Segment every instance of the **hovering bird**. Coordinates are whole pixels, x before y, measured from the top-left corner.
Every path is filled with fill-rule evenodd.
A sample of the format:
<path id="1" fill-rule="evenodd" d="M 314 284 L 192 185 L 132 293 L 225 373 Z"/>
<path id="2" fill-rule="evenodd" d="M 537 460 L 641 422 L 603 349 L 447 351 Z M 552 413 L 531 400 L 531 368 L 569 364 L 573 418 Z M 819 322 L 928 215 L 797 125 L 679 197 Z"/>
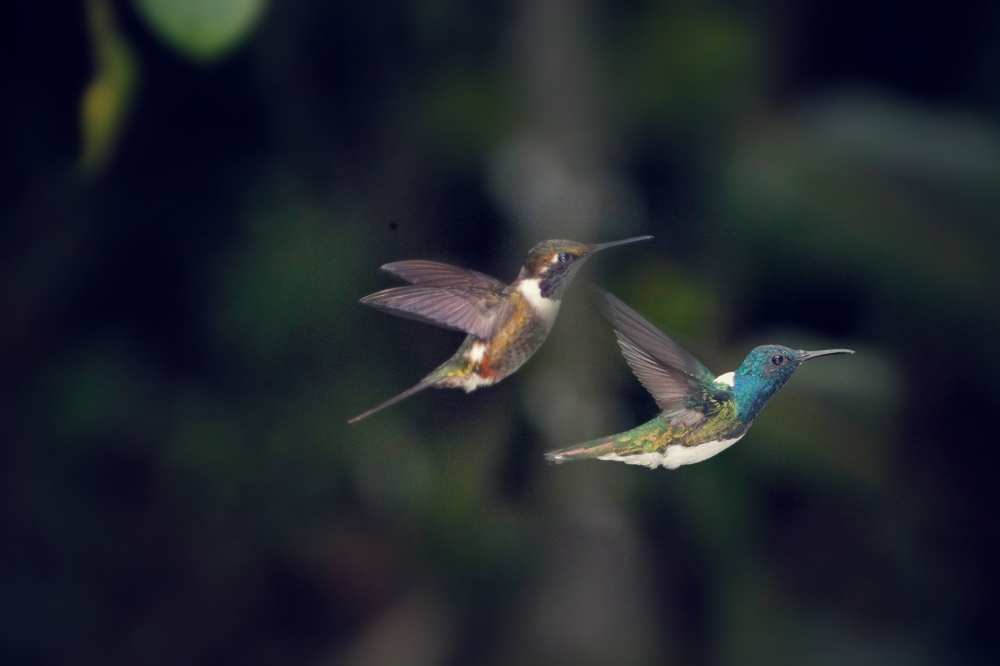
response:
<path id="1" fill-rule="evenodd" d="M 653 238 L 642 236 L 613 242 L 591 245 L 565 240 L 545 240 L 532 248 L 518 278 L 509 286 L 487 275 L 437 262 L 417 260 L 385 264 L 382 268 L 413 285 L 384 290 L 361 299 L 361 303 L 401 316 L 464 332 L 468 335 L 456 353 L 412 388 L 348 421 L 353 424 L 426 388 L 462 388 L 469 392 L 481 386 L 493 385 L 516 371 L 542 345 L 556 318 L 564 292 L 587 257 L 603 249 Z"/>
<path id="2" fill-rule="evenodd" d="M 737 370 L 715 377 L 703 364 L 610 293 L 605 293 L 607 315 L 614 325 L 619 346 L 629 366 L 663 411 L 652 420 L 626 432 L 546 453 L 547 459 L 557 463 L 588 458 L 616 461 L 653 468 L 661 466 L 671 469 L 702 461 L 719 453 L 742 438 L 761 411 L 802 363 L 822 356 L 855 353 L 847 348 L 807 352 L 778 345 L 759 346 L 752 350 Z"/>

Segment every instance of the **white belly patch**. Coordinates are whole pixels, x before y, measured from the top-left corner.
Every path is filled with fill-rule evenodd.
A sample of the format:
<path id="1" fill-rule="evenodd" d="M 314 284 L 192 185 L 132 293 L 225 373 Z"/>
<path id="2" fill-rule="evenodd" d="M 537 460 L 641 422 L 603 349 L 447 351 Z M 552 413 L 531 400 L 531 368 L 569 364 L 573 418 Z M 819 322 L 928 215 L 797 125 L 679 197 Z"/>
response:
<path id="1" fill-rule="evenodd" d="M 529 279 L 519 282 L 518 289 L 520 292 L 543 321 L 547 328 L 551 329 L 559 310 L 560 305 L 560 301 L 549 299 L 541 295 L 539 279 Z"/>
<path id="2" fill-rule="evenodd" d="M 462 388 L 467 392 L 471 392 L 481 386 L 488 386 L 494 384 L 496 380 L 492 379 L 484 378 L 474 373 L 464 378 L 460 386 Z"/>
<path id="3" fill-rule="evenodd" d="M 732 439 L 707 442 L 693 447 L 686 447 L 678 445 L 668 446 L 664 452 L 656 452 L 622 456 L 613 453 L 597 457 L 601 460 L 618 461 L 633 465 L 642 465 L 653 469 L 660 466 L 675 470 L 679 466 L 697 463 L 716 455 L 738 441 L 742 436 Z"/>

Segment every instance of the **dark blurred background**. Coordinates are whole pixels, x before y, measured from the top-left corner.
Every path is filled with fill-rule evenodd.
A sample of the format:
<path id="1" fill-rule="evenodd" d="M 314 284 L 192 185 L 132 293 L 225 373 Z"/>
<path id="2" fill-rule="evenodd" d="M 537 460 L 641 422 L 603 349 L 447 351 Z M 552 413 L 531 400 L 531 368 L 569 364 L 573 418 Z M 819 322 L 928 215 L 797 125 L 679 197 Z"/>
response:
<path id="1" fill-rule="evenodd" d="M 1000 456 L 995 434 L 1000 320 L 1000 6 L 991 2 L 804 1 L 380 0 L 347 3 L 316 0 L 12 0 L 0 12 L 0 657 L 4 664 L 788 664 L 1000 664 Z M 543 451 L 629 428 L 652 417 L 657 407 L 625 366 L 584 285 L 589 280 L 610 289 L 720 373 L 733 369 L 756 343 L 855 348 L 858 355 L 819 361 L 801 370 L 737 446 L 699 465 L 668 472 L 600 462 L 545 466 Z M 453 352 L 462 336 L 360 307 L 358 298 L 395 283 L 378 266 L 411 257 L 444 260 L 512 280 L 531 245 L 549 237 L 599 243 L 641 233 L 656 239 L 599 256 L 573 285 L 550 340 L 522 371 L 495 388 L 474 392 L 428 391 L 351 428 L 345 420 L 409 386 Z"/>

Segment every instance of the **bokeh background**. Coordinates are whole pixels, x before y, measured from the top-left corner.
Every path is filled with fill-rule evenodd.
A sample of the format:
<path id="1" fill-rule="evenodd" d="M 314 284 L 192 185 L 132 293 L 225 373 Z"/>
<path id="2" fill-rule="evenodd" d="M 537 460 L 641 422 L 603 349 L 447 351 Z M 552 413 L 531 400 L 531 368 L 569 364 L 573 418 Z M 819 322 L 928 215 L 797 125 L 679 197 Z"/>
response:
<path id="1" fill-rule="evenodd" d="M 484 0 L 283 0 L 15 0 L 0 10 L 0 657 L 4 664 L 622 664 L 994 664 L 1000 662 L 1000 454 L 995 431 L 1000 369 L 1000 6 L 991 2 L 807 0 Z M 632 427 L 657 410 L 625 365 L 584 284 L 608 287 L 719 373 L 733 369 L 756 343 L 855 348 L 859 353 L 805 365 L 737 446 L 702 464 L 667 472 L 599 462 L 546 466 L 543 451 Z M 449 261 L 512 281 L 531 244 L 550 237 L 597 243 L 642 233 L 656 238 L 593 258 L 572 288 L 550 339 L 522 371 L 497 387 L 476 392 L 428 391 L 351 428 L 345 420 L 411 385 L 451 353 L 462 336 L 366 309 L 357 299 L 394 283 L 378 266 L 410 257 Z"/>

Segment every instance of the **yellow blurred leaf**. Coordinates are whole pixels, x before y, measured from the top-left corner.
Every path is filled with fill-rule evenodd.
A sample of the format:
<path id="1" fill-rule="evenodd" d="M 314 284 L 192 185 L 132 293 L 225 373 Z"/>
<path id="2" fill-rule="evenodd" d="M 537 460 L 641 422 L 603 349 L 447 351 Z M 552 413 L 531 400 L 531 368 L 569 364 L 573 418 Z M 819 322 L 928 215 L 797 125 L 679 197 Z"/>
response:
<path id="1" fill-rule="evenodd" d="M 88 0 L 87 7 L 88 26 L 91 38 L 96 73 L 82 95 L 80 110 L 83 148 L 80 163 L 81 168 L 85 173 L 96 174 L 102 172 L 109 162 L 129 112 L 134 95 L 138 73 L 137 63 L 130 47 L 118 31 L 112 7 L 109 0 Z"/>

